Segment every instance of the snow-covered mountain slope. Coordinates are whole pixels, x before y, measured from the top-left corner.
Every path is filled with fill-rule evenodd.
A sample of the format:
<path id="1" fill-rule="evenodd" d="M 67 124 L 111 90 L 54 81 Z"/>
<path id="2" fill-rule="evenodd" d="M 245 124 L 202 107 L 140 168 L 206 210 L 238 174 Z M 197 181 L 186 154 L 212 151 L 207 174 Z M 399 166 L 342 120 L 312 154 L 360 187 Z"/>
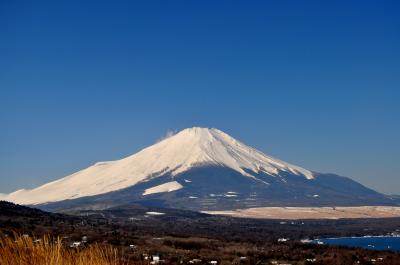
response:
<path id="1" fill-rule="evenodd" d="M 222 166 L 233 170 L 244 176 L 266 184 L 265 180 L 257 179 L 256 174 L 264 173 L 273 176 L 279 176 L 283 173 L 291 174 L 307 180 L 313 180 L 315 175 L 310 171 L 274 158 L 246 145 L 217 129 L 213 129 L 194 127 L 182 131 L 149 147 L 144 149 L 133 155 L 120 160 L 107 162 L 99 162 L 81 171 L 31 190 L 20 190 L 7 195 L 4 199 L 23 204 L 39 204 L 102 194 L 126 188 L 167 174 L 172 176 L 176 176 L 198 166 Z"/>
<path id="2" fill-rule="evenodd" d="M 301 168 L 271 157 L 238 141 L 220 130 L 204 128 L 191 128 L 184 130 L 134 154 L 121 160 L 99 163 L 66 177 L 31 190 L 20 190 L 5 196 L 3 199 L 22 204 L 34 204 L 43 209 L 54 211 L 70 209 L 101 209 L 134 203 L 159 207 L 169 207 L 196 210 L 226 210 L 274 206 L 352 206 L 375 205 L 395 205 L 395 201 L 350 179 L 332 174 L 322 174 Z"/>

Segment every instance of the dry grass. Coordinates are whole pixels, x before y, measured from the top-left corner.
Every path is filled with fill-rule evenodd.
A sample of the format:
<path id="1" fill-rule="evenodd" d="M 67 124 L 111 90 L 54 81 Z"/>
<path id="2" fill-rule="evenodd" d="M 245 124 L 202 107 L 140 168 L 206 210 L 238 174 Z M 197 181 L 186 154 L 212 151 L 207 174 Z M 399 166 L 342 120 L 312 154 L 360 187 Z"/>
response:
<path id="1" fill-rule="evenodd" d="M 36 241 L 31 237 L 17 236 L 13 238 L 8 237 L 0 240 L 0 264 L 3 265 L 120 265 L 125 264 L 120 258 L 118 251 L 109 246 L 102 246 L 95 244 L 79 250 L 71 249 L 64 246 L 60 238 L 52 239 L 48 237 L 44 237 Z"/>
<path id="2" fill-rule="evenodd" d="M 391 218 L 400 217 L 400 207 L 392 206 L 356 206 L 354 207 L 262 207 L 242 209 L 227 211 L 206 211 L 206 213 L 220 215 L 234 216 L 235 217 L 269 219 L 290 219 L 294 220 L 301 219 L 340 219 L 363 218 Z"/>

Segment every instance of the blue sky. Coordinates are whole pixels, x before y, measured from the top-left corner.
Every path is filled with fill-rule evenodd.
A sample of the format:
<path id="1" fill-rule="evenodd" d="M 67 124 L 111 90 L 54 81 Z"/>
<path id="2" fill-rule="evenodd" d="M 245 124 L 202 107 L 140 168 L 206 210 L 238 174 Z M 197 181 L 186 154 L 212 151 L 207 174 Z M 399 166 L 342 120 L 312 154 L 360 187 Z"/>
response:
<path id="1" fill-rule="evenodd" d="M 169 130 L 178 130 L 193 126 L 216 127 L 269 154 L 312 170 L 342 174 L 380 191 L 400 194 L 400 121 L 400 5 L 394 1 L 140 1 L 23 1 L 0 1 L 0 192 L 9 192 L 23 187 L 30 188 L 64 176 L 86 167 L 97 161 L 119 159 L 153 143 Z"/>

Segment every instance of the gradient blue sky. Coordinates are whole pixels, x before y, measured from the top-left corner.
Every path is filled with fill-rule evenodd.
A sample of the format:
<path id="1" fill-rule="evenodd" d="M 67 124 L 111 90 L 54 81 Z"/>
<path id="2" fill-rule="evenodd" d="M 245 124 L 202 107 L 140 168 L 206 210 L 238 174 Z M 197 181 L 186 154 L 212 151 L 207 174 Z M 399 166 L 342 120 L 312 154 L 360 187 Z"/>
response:
<path id="1" fill-rule="evenodd" d="M 195 126 L 216 127 L 246 143 L 269 154 L 312 170 L 342 174 L 383 192 L 400 194 L 400 8 L 399 1 L 140 1 L 70 1 L 0 1 L 0 192 L 9 192 L 23 187 L 30 188 L 67 175 L 99 161 L 119 159 L 153 143 L 168 131 Z"/>

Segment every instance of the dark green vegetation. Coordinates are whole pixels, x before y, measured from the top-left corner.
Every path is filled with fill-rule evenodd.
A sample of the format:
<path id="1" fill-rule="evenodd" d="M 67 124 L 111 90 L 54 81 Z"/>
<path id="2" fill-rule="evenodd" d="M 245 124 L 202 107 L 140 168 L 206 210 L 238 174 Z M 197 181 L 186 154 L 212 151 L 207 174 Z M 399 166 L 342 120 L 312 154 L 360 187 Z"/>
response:
<path id="1" fill-rule="evenodd" d="M 359 249 L 313 245 L 300 243 L 300 239 L 331 236 L 353 236 L 386 234 L 400 229 L 400 218 L 323 221 L 291 221 L 243 219 L 219 216 L 212 216 L 195 212 L 169 209 L 150 208 L 138 205 L 123 207 L 100 211 L 82 211 L 70 212 L 71 215 L 49 213 L 4 202 L 0 202 L 0 236 L 11 236 L 14 232 L 25 234 L 61 236 L 67 245 L 71 242 L 81 240 L 83 236 L 87 236 L 87 244 L 100 243 L 109 244 L 119 247 L 126 260 L 135 264 L 149 264 L 145 257 L 158 254 L 168 264 L 178 264 L 182 261 L 185 264 L 194 259 L 199 259 L 199 265 L 215 259 L 221 264 L 274 264 L 273 262 L 293 264 L 372 264 L 373 260 L 378 264 L 400 264 L 400 254 L 387 251 L 374 251 Z M 278 238 L 290 238 L 288 242 L 278 243 Z M 160 212 L 164 215 L 155 215 L 150 212 Z"/>

